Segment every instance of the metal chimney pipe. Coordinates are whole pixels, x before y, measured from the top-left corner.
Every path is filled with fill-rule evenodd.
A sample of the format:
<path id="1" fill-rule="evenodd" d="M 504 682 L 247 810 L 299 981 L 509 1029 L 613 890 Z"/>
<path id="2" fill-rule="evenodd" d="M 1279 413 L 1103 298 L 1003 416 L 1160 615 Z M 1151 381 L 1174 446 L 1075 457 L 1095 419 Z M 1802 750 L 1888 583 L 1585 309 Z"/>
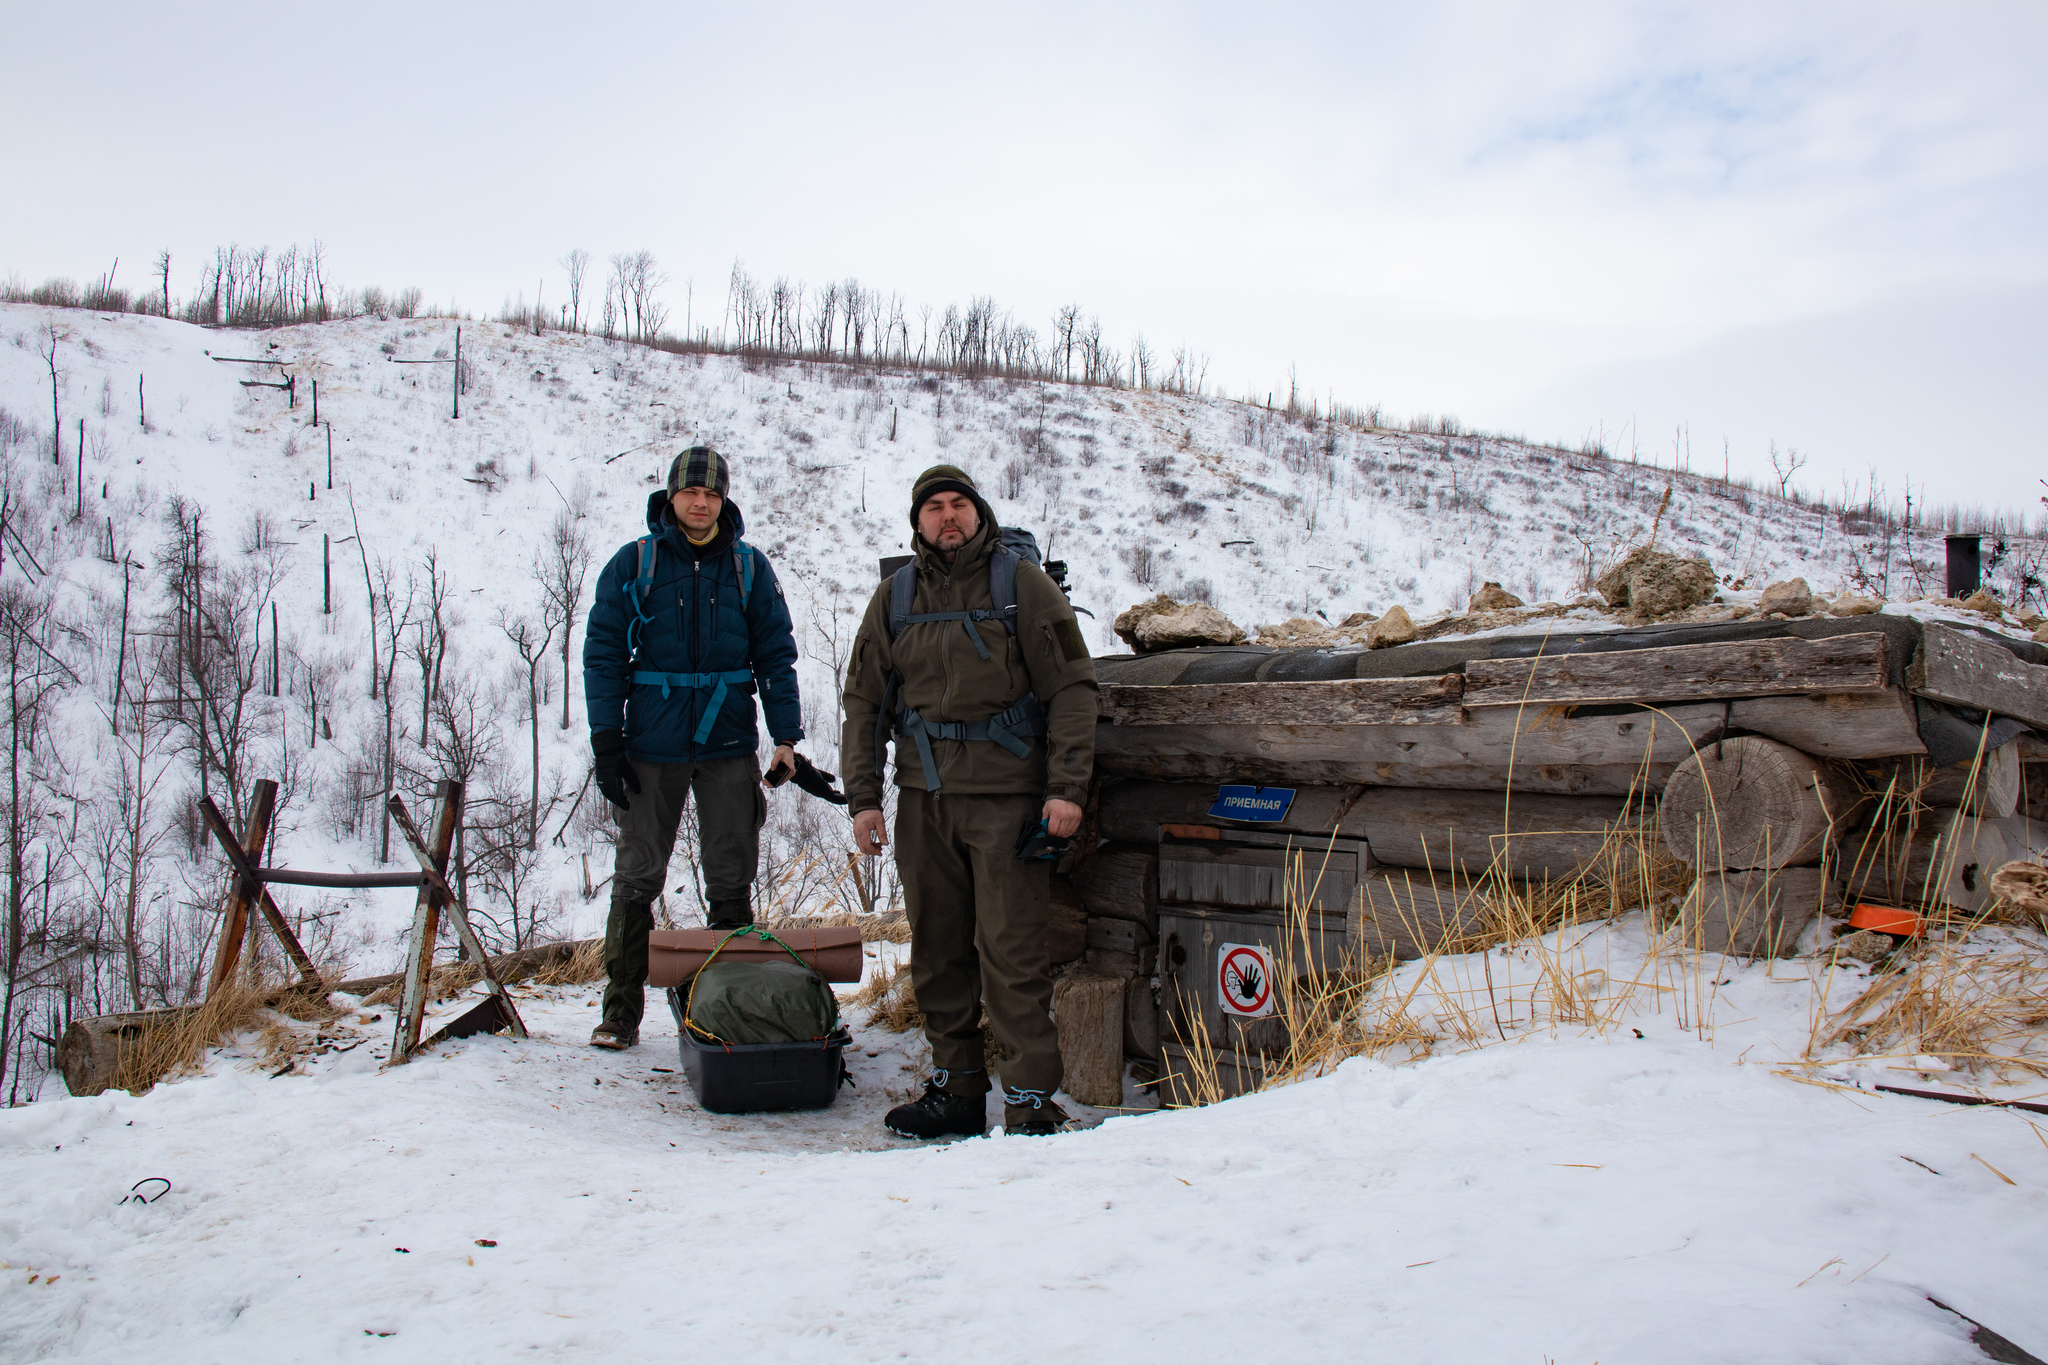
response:
<path id="1" fill-rule="evenodd" d="M 1948 597 L 1963 598 L 1974 594 L 1981 586 L 1981 534 L 1970 533 L 1946 535 L 1946 586 Z"/>

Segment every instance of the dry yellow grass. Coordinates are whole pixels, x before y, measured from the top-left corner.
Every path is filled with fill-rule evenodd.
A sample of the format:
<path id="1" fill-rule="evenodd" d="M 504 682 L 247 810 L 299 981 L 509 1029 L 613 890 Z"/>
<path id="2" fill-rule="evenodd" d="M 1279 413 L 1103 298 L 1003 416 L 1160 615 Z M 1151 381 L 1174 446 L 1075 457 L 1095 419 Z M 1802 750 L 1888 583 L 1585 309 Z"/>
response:
<path id="1" fill-rule="evenodd" d="M 1663 911 L 1681 901 L 1695 874 L 1671 857 L 1649 821 L 1615 829 L 1580 876 L 1558 883 L 1518 881 L 1496 860 L 1462 906 L 1468 927 L 1442 937 L 1414 964 L 1347 961 L 1318 970 L 1310 952 L 1313 869 L 1300 862 L 1290 878 L 1282 949 L 1276 956 L 1276 1014 L 1284 1027 L 1285 1049 L 1265 1062 L 1264 1085 L 1276 1085 L 1325 1073 L 1349 1056 L 1414 1059 L 1440 1046 L 1481 1047 L 1533 1029 L 1575 1029 L 1603 1035 L 1638 1010 L 1670 1011 L 1703 1037 L 1712 1035 L 1716 984 L 1729 960 L 1670 924 Z M 1927 934 L 1892 955 L 1848 1002 L 1830 998 L 1846 978 L 1825 949 L 1804 964 L 1812 983 L 1812 1030 L 1803 1056 L 1810 1062 L 1882 1062 L 1933 1057 L 1961 1078 L 1997 1082 L 2048 1076 L 2048 922 L 2022 898 L 2002 896 L 1973 916 L 1928 901 L 1929 890 L 1946 882 L 1947 866 L 1935 866 L 1908 905 L 1926 916 Z M 1894 777 L 1871 787 L 1872 815 L 1853 837 L 1826 852 L 1838 878 L 1852 884 L 1880 858 L 1903 863 L 1902 849 L 1930 814 L 1919 787 Z M 1648 912 L 1649 952 L 1627 980 L 1616 980 L 1580 950 L 1587 929 L 1640 908 Z M 1189 1040 L 1186 1085 L 1199 1104 L 1225 1093 L 1216 1043 L 1200 1030 Z M 2032 888 L 2033 875 L 2005 883 Z"/>
<path id="2" fill-rule="evenodd" d="M 856 992 L 850 1002 L 852 1006 L 869 1010 L 867 1025 L 901 1033 L 921 1028 L 925 1019 L 914 995 L 908 962 L 896 964 L 887 974 L 877 973 Z"/>

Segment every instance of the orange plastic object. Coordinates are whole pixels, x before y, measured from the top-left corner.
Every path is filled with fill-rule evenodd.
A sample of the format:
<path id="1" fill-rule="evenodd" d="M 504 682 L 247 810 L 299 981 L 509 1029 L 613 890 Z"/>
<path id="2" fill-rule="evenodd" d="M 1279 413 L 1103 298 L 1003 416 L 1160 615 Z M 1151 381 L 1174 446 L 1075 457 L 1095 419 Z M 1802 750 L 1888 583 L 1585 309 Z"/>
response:
<path id="1" fill-rule="evenodd" d="M 815 929 L 777 929 L 775 935 L 828 982 L 849 983 L 861 980 L 863 957 L 859 928 L 832 927 Z M 662 988 L 681 985 L 703 966 L 728 935 L 724 930 L 696 929 L 692 930 L 652 930 L 649 936 L 649 987 Z M 720 961 L 790 961 L 790 955 L 781 945 L 751 937 L 733 938 L 718 954 Z"/>
<path id="2" fill-rule="evenodd" d="M 1859 903 L 1850 914 L 1847 922 L 1853 928 L 1906 936 L 1921 936 L 1924 928 L 1922 917 L 1913 912 L 1895 907 L 1869 903 Z"/>

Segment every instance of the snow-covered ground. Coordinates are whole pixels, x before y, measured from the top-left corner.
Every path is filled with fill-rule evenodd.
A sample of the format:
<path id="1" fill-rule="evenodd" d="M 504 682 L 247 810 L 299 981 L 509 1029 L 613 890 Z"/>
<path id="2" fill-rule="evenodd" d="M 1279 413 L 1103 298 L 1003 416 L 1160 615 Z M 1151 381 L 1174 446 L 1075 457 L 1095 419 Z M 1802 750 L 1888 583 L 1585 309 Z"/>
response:
<path id="1" fill-rule="evenodd" d="M 722 1117 L 699 1111 L 681 1080 L 666 1019 L 638 1051 L 602 1055 L 580 1045 L 595 1002 L 580 988 L 525 993 L 532 1040 L 468 1039 L 398 1069 L 379 1069 L 386 1028 L 363 1025 L 369 1043 L 274 1078 L 251 1059 L 217 1055 L 202 1078 L 0 1113 L 0 1338 L 7 1360 L 598 1360 L 628 1355 L 743 1360 L 1841 1361 L 1869 1365 L 1981 1360 L 1961 1320 L 1927 1302 L 1930 1294 L 2037 1353 L 2048 1345 L 2048 1313 L 2035 1284 L 2048 1249 L 2048 1146 L 2024 1115 L 1832 1088 L 1871 1079 L 1847 1068 L 1803 1069 L 1822 1086 L 1786 1078 L 1811 1026 L 1815 971 L 1835 974 L 1838 1005 L 1859 986 L 1862 968 L 1734 964 L 1648 953 L 1639 918 L 1492 958 L 1504 1040 L 1400 1063 L 1356 1057 L 1328 1076 L 1206 1108 L 1115 1117 L 1086 1132 L 919 1147 L 882 1136 L 875 1119 L 915 1081 L 921 1043 L 862 1028 L 852 1066 L 859 1087 L 819 1114 Z M 1602 965 L 1612 1028 L 1556 1027 L 1529 988 L 1542 953 Z M 1475 958 L 1433 964 L 1446 992 L 1483 971 Z M 156 1175 L 173 1187 L 152 1204 L 122 1203 L 135 1182 Z"/>

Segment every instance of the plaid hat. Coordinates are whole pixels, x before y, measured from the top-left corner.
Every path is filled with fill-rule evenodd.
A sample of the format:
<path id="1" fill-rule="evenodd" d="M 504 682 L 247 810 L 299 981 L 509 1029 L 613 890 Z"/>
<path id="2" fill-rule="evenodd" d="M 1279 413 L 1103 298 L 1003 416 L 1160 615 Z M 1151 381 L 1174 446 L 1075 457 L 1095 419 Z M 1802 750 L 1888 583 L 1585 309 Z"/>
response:
<path id="1" fill-rule="evenodd" d="M 729 483 L 729 467 L 727 459 L 710 446 L 700 445 L 687 448 L 674 458 L 667 479 L 667 492 L 671 497 L 684 488 L 699 487 L 710 489 L 722 498 L 727 495 Z"/>

